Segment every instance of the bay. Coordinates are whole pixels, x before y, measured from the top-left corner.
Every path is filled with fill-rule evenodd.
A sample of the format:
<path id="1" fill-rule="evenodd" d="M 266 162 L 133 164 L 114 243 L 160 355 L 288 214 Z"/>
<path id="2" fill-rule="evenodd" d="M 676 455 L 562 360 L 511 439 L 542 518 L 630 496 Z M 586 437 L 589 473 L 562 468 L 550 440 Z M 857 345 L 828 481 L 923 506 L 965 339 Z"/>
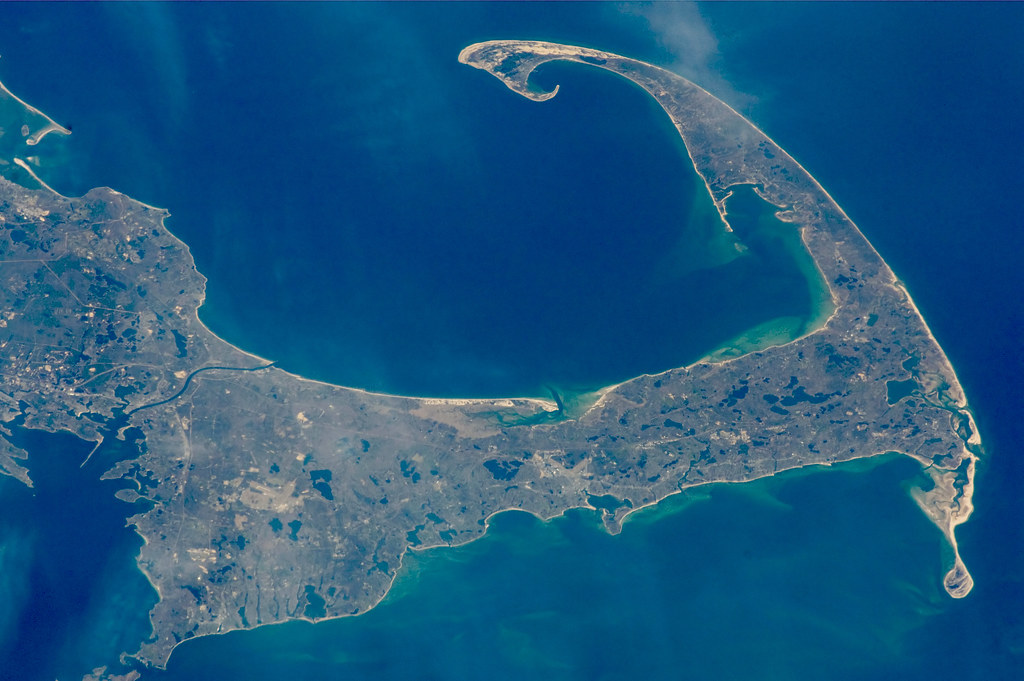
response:
<path id="1" fill-rule="evenodd" d="M 225 8 L 171 6 L 66 10 L 76 35 L 111 33 L 104 79 L 92 78 L 86 98 L 51 106 L 85 117 L 73 135 L 85 137 L 54 165 L 49 182 L 74 194 L 102 182 L 172 211 L 168 226 L 192 248 L 199 270 L 210 278 L 200 318 L 226 339 L 305 377 L 384 392 L 436 396 L 547 395 L 546 385 L 577 393 L 691 363 L 746 329 L 778 318 L 812 317 L 812 303 L 797 271 L 773 252 L 739 257 L 667 116 L 645 92 L 607 72 L 565 65 L 544 66 L 535 78 L 542 88 L 562 83 L 562 96 L 542 105 L 514 96 L 491 78 L 457 63 L 457 53 L 499 18 L 536 19 L 536 9 L 361 6 L 288 10 L 274 5 L 256 8 L 239 24 Z M 574 13 L 600 37 L 605 9 Z M 93 37 L 76 47 L 94 70 Z M 136 36 L 156 34 L 163 38 L 145 45 Z"/>
<path id="2" fill-rule="evenodd" d="M 536 322 L 547 312 L 563 317 L 572 292 L 587 300 L 603 284 L 603 294 L 635 301 L 652 281 L 679 285 L 677 298 L 698 292 L 665 273 L 702 271 L 672 239 L 688 224 L 708 257 L 722 257 L 678 150 L 664 144 L 657 110 L 619 82 L 573 67 L 552 66 L 537 81 L 563 92 L 544 106 L 515 98 L 497 83 L 450 61 L 447 46 L 512 36 L 587 44 L 707 76 L 707 87 L 746 114 L 824 183 L 907 285 L 965 385 L 987 448 L 978 479 L 975 516 L 958 531 L 961 551 L 976 580 L 975 592 L 954 603 L 939 591 L 944 545 L 904 491 L 917 465 L 897 459 L 868 470 L 814 471 L 740 487 L 714 487 L 629 519 L 622 534 L 608 538 L 586 512 L 543 524 L 519 513 L 497 516 L 488 538 L 454 550 L 412 556 L 388 599 L 377 610 L 355 619 L 308 625 L 302 622 L 185 643 L 166 672 L 143 678 L 1012 678 L 1024 663 L 1024 629 L 1016 615 L 1024 601 L 1024 518 L 1013 503 L 1024 494 L 1020 420 L 1020 231 L 1014 228 L 1023 176 L 1016 121 L 1023 119 L 1020 7 L 702 4 L 698 14 L 650 15 L 612 5 L 255 8 L 243 27 L 228 8 L 15 6 L 0 24 L 0 76 L 15 92 L 76 131 L 44 151 L 42 176 L 70 195 L 104 183 L 173 212 L 169 226 L 192 246 L 200 270 L 212 278 L 203 319 L 229 340 L 283 362 L 288 369 L 359 386 L 420 394 L 581 388 L 685 362 L 687 349 L 614 344 L 622 365 L 573 355 L 606 337 Z M 535 273 L 508 265 L 514 284 L 489 290 L 482 302 L 449 297 L 450 318 L 436 315 L 438 294 L 452 295 L 466 283 L 464 240 L 444 253 L 428 226 L 413 223 L 428 208 L 438 216 L 470 211 L 427 189 L 426 173 L 476 186 L 478 196 L 504 201 L 502 231 L 474 235 L 468 218 L 455 232 L 481 249 L 536 251 L 550 259 Z M 10 614 L 46 604 L 27 590 L 28 542 L 37 531 L 30 498 L 3 488 L 3 569 Z M 424 328 L 388 328 L 374 300 L 405 297 L 418 302 L 404 311 L 446 330 L 402 365 L 387 354 Z M 467 321 L 499 305 L 495 337 L 529 317 L 535 344 L 501 345 L 482 355 Z M 592 272 L 616 266 L 616 282 L 652 258 L 664 264 L 619 291 Z M 637 201 L 544 210 L 574 193 Z M 538 171 L 497 180 L 477 172 L 496 161 Z M 306 226 L 363 222 L 363 232 L 319 233 L 304 240 Z M 152 595 L 144 589 L 117 602 L 118 611 L 142 613 Z M 87 605 L 66 600 L 51 616 L 81 622 Z M 119 523 L 115 514 L 92 530 L 63 515 L 86 539 Z M 54 651 L 62 640 L 86 640 L 74 626 L 36 649 Z M 347 187 L 368 200 L 332 215 Z M 130 565 L 131 541 L 111 550 L 116 565 Z M 631 329 L 625 310 L 608 317 L 606 329 Z M 630 218 L 652 240 L 611 228 Z M 304 285 L 295 264 L 321 256 Z M 690 331 L 696 318 L 681 314 L 667 331 Z M 344 156 L 334 140 L 361 125 Z M 86 664 L 68 642 L 65 670 Z M 401 198 L 382 185 L 422 188 Z M 334 308 L 341 293 L 370 297 Z M 296 104 L 317 94 L 313 114 Z M 203 110 L 208 101 L 226 101 L 220 110 Z M 374 205 L 402 219 L 375 216 Z"/>

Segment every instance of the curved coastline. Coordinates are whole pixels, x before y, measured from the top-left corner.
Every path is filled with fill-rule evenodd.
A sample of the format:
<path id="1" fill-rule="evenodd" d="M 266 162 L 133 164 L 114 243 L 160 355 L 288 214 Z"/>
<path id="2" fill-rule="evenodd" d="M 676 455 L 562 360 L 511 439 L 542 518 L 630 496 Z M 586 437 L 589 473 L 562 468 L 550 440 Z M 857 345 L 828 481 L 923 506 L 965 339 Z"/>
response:
<path id="1" fill-rule="evenodd" d="M 0 81 L 0 98 L 10 98 L 19 104 L 21 108 L 33 118 L 42 118 L 42 124 L 29 126 L 27 122 L 23 125 L 28 126 L 28 130 L 22 129 L 22 135 L 26 145 L 33 146 L 39 143 L 47 134 L 54 133 L 66 136 L 71 134 L 70 130 L 58 124 L 45 114 L 12 93 L 4 84 Z"/>
<path id="2" fill-rule="evenodd" d="M 881 267 L 879 272 L 911 308 L 941 357 L 939 368 L 953 393 L 957 412 L 965 414 L 973 427 L 974 422 L 952 365 L 948 361 L 906 289 L 874 248 L 831 196 L 805 168 L 762 131 L 731 107 L 694 83 L 656 66 L 594 49 L 528 40 L 496 40 L 472 44 L 463 49 L 458 56 L 459 62 L 490 73 L 514 92 L 533 101 L 546 101 L 558 95 L 558 85 L 551 92 L 539 92 L 528 85 L 529 77 L 538 66 L 549 61 L 568 60 L 617 73 L 647 90 L 661 105 L 679 130 L 695 168 L 701 177 L 727 228 L 731 230 L 725 204 L 737 182 L 733 181 L 723 186 L 713 187 L 706 167 L 694 157 L 695 142 L 687 136 L 685 121 L 676 116 L 664 99 L 669 93 L 659 85 L 653 86 L 632 76 L 634 69 L 642 68 L 661 73 L 698 91 L 748 126 L 771 145 L 773 156 L 781 155 L 796 167 L 856 234 Z M 959 475 L 954 471 L 934 473 L 937 487 L 914 497 L 943 533 L 955 553 L 955 562 L 943 581 L 947 591 L 955 598 L 962 598 L 970 591 L 973 581 L 960 557 L 955 537 L 955 527 L 968 519 L 973 509 L 971 501 L 976 454 L 968 445 L 981 445 L 976 428 L 972 428 L 972 433 L 964 448 L 966 456 L 963 487 L 959 494 L 954 493 L 951 478 Z M 793 223 L 799 219 L 785 201 L 775 201 L 763 185 L 752 181 L 759 197 L 778 208 L 777 219 Z M 828 285 L 833 308 L 820 325 L 814 323 L 804 335 L 778 347 L 812 336 L 829 326 L 839 315 L 841 305 L 833 288 Z M 907 453 L 928 468 L 935 464 L 930 458 Z M 805 225 L 800 230 L 801 241 L 810 252 Z M 828 280 L 820 262 L 811 254 L 821 278 Z M 938 510 L 928 511 L 928 503 L 935 504 Z M 713 353 L 704 361 L 713 361 Z"/>
<path id="3" fill-rule="evenodd" d="M 970 591 L 971 579 L 960 558 L 954 534 L 955 527 L 966 521 L 970 515 L 973 484 L 974 464 L 978 454 L 965 447 L 966 454 L 961 464 L 967 467 L 962 473 L 959 466 L 954 469 L 936 469 L 932 474 L 936 477 L 936 487 L 942 494 L 927 492 L 919 503 L 948 539 L 956 555 L 954 567 L 947 574 L 944 583 L 949 594 L 959 599 Z M 340 391 L 364 401 L 400 401 L 409 404 L 417 404 L 429 410 L 459 412 L 462 408 L 479 409 L 511 409 L 519 413 L 551 412 L 558 407 L 553 401 L 533 398 L 471 399 L 417 397 L 394 395 L 343 387 L 294 375 L 268 366 L 237 367 L 245 372 L 267 369 L 267 373 L 284 376 L 297 384 L 329 394 L 334 394 Z M 738 357 L 714 359 L 710 356 L 685 367 L 633 378 L 597 391 L 597 400 L 588 406 L 580 417 L 588 416 L 595 417 L 606 409 L 619 409 L 609 403 L 621 398 L 620 389 L 644 383 L 653 383 L 663 379 L 667 381 L 693 371 L 705 371 L 708 366 L 723 367 L 747 358 L 752 354 L 762 354 L 807 340 L 838 322 L 843 307 L 830 283 L 828 289 L 832 298 L 833 308 L 827 318 L 797 338 L 780 344 L 769 344 L 749 350 Z M 484 69 L 501 78 L 511 90 L 536 101 L 544 101 L 558 94 L 558 87 L 549 93 L 530 92 L 526 85 L 526 79 L 537 64 L 532 65 L 520 81 L 514 78 L 508 79 L 473 61 L 474 57 L 483 47 L 500 45 L 525 50 L 548 61 L 554 59 L 568 59 L 603 68 L 607 67 L 592 60 L 615 59 L 630 61 L 605 52 L 544 43 L 509 41 L 496 41 L 489 43 L 481 43 L 467 47 L 459 56 L 460 62 Z M 623 520 L 634 512 L 654 505 L 669 496 L 677 494 L 687 487 L 712 482 L 743 482 L 771 475 L 782 470 L 819 465 L 830 465 L 830 462 L 812 461 L 774 470 L 731 479 L 724 478 L 705 481 L 689 481 L 668 489 L 666 493 L 656 493 L 647 502 L 639 502 L 621 515 L 616 514 L 605 525 L 611 533 L 619 532 Z M 884 262 L 842 210 L 810 175 L 794 160 L 786 154 L 786 158 L 802 171 L 826 199 L 831 209 L 837 212 L 862 239 L 881 265 L 878 273 L 888 286 L 899 292 L 916 314 L 926 333 L 928 341 L 938 347 L 909 296 Z M 419 546 L 410 546 L 406 549 L 418 550 L 467 543 L 482 536 L 494 515 L 511 510 L 525 511 L 545 521 L 560 516 L 571 508 L 589 508 L 597 510 L 584 496 L 581 503 L 570 502 L 547 515 L 533 507 L 521 503 L 490 510 L 483 516 L 483 531 L 459 538 L 458 544 L 450 542 Z M 980 439 L 961 387 L 948 360 L 943 354 L 936 371 L 949 381 L 944 394 L 952 393 L 953 411 L 963 414 L 970 423 L 972 433 L 965 444 L 980 448 Z M 268 361 L 246 352 L 223 340 L 207 328 L 198 317 L 198 307 L 202 305 L 205 290 L 202 286 L 198 304 L 191 314 L 193 330 L 200 332 L 211 346 L 230 346 L 230 350 L 223 347 L 217 356 L 246 356 L 248 361 Z M 197 376 L 195 383 L 204 382 L 196 375 L 200 372 L 220 368 L 233 368 L 209 365 L 200 367 L 185 377 L 173 395 L 165 400 L 133 408 L 127 415 L 133 414 L 141 409 L 162 407 L 179 398 L 192 387 L 194 394 L 199 388 L 191 385 L 193 376 Z M 686 146 L 689 154 L 718 210 L 726 229 L 730 229 L 725 208 L 726 195 L 714 187 L 699 165 L 688 141 Z M 375 593 L 376 598 L 367 600 L 368 605 L 354 613 L 341 613 L 314 620 L 301 615 L 292 615 L 286 619 L 306 619 L 310 621 L 321 621 L 368 611 L 383 599 L 398 573 L 405 550 L 399 553 L 399 567 L 394 569 L 386 586 Z M 144 658 L 161 667 L 176 646 L 188 638 L 168 646 L 151 650 Z M 165 590 L 160 586 L 169 583 L 140 565 L 142 570 L 163 600 Z M 26 140 L 26 144 L 35 144 L 50 132 L 69 133 L 44 116 L 53 127 L 43 127 L 33 141 Z M 792 211 L 792 204 L 779 205 L 779 220 L 797 223 L 798 217 Z M 902 452 L 926 465 L 934 465 L 934 460 L 922 454 Z M 163 219 L 169 214 L 164 210 L 159 222 L 165 232 L 179 242 L 185 253 L 189 253 L 188 246 L 175 237 L 163 225 Z M 241 627 L 222 622 L 218 632 L 209 631 L 196 634 L 201 636 Z M 958 494 L 952 481 L 966 475 L 966 482 Z M 825 282 L 830 280 L 812 252 L 812 258 Z M 146 547 L 150 547 L 150 534 L 140 531 Z M 23 162 L 15 161 L 35 177 L 35 173 Z M 805 231 L 801 228 L 801 240 L 809 249 Z M 731 112 L 749 125 L 738 113 L 723 104 Z M 39 179 L 43 188 L 60 196 Z M 764 136 L 782 155 L 786 153 Z M 856 458 L 875 456 L 875 454 L 858 454 Z M 938 510 L 931 512 L 924 507 L 933 505 Z M 656 67 L 643 64 L 648 68 L 670 73 Z M 709 98 L 714 99 L 711 95 L 694 85 Z M 268 626 L 274 622 L 269 622 L 260 626 Z M 35 113 L 39 112 L 25 105 Z"/>

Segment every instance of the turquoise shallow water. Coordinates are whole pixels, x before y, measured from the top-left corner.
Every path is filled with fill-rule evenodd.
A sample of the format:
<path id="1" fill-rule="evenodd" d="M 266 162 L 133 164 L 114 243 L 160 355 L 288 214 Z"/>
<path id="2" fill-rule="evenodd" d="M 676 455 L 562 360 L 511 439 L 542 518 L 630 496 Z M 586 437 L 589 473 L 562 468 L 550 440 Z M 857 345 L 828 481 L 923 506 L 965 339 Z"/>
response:
<path id="1" fill-rule="evenodd" d="M 596 513 L 579 511 L 545 523 L 515 511 L 494 517 L 488 536 L 462 548 L 413 554 L 387 600 L 365 616 L 312 625 L 297 623 L 188 643 L 173 657 L 168 672 L 154 679 L 281 678 L 323 678 L 335 672 L 353 679 L 449 678 L 454 679 L 764 678 L 791 679 L 829 664 L 832 678 L 868 678 L 913 659 L 904 653 L 904 636 L 950 605 L 936 577 L 942 539 L 900 487 L 920 467 L 901 458 L 871 465 L 853 464 L 828 471 L 788 474 L 742 486 L 718 486 L 666 501 L 657 509 L 632 516 L 618 537 L 603 533 Z"/>
<path id="2" fill-rule="evenodd" d="M 430 6 L 254 8 L 245 25 L 225 7 L 4 6 L 0 23 L 0 79 L 76 132 L 51 150 L 43 175 L 69 194 L 103 183 L 173 211 L 171 228 L 192 245 L 201 271 L 212 278 L 206 320 L 246 348 L 290 360 L 296 370 L 345 382 L 419 391 L 537 390 L 544 381 L 585 384 L 678 364 L 686 353 L 648 340 L 659 316 L 630 301 L 693 296 L 662 331 L 694 333 L 697 313 L 726 307 L 693 294 L 693 253 L 672 240 L 689 224 L 708 258 L 721 251 L 705 227 L 679 147 L 664 146 L 656 111 L 644 98 L 597 73 L 554 67 L 539 76 L 563 84 L 563 95 L 544 106 L 516 98 L 491 79 L 453 62 L 464 43 L 497 37 L 530 37 L 582 43 L 666 64 L 704 54 L 709 87 L 747 114 L 822 181 L 904 280 L 956 367 L 977 414 L 988 455 L 979 472 L 976 516 L 959 532 L 962 553 L 977 582 L 970 598 L 954 603 L 941 590 L 944 544 L 904 493 L 917 465 L 897 458 L 866 471 L 852 465 L 697 493 L 631 519 L 619 537 L 606 536 L 592 514 L 577 512 L 547 524 L 517 513 L 498 516 L 488 537 L 463 549 L 416 554 L 382 606 L 362 617 L 312 625 L 298 623 L 189 642 L 177 651 L 167 674 L 145 673 L 144 679 L 376 678 L 822 678 L 995 679 L 1016 679 L 1024 653 L 1024 517 L 1013 504 L 1024 492 L 1018 459 L 1021 305 L 1018 299 L 1020 158 L 1011 145 L 1024 105 L 1012 85 L 1024 76 L 1015 28 L 1022 24 L 1021 8 L 716 4 L 701 8 L 715 44 L 670 15 L 653 35 L 641 17 L 598 5 L 464 5 L 440 12 Z M 33 469 L 55 485 L 35 496 L 0 480 L 1 671 L 20 679 L 71 678 L 146 628 L 138 616 L 154 597 L 130 566 L 138 539 L 120 526 L 131 508 L 108 500 L 112 487 L 94 484 L 98 468 L 76 473 L 80 446 L 69 440 L 36 439 Z M 462 241 L 441 241 L 413 219 L 425 208 L 466 221 L 453 231 L 482 249 L 502 249 L 523 255 L 515 286 L 486 290 L 479 274 L 510 263 L 467 260 Z M 502 231 L 474 234 L 471 218 L 496 195 L 485 161 L 529 164 L 546 162 L 545 193 L 518 174 L 501 183 Z M 428 355 L 390 356 L 412 331 L 371 313 L 377 299 L 417 299 L 403 311 L 415 322 L 435 324 Z M 602 287 L 604 320 L 586 336 L 559 308 Z M 470 277 L 485 296 L 447 318 L 431 314 L 437 297 Z M 506 364 L 512 348 L 498 345 L 488 357 L 462 351 L 521 330 L 535 346 L 519 369 Z M 439 157 L 446 174 L 428 179 L 477 183 L 472 205 L 452 207 L 453 195 L 423 188 Z M 267 110 L 316 91 L 330 116 L 297 112 L 282 126 Z M 329 361 L 302 345 L 316 328 L 334 329 Z M 331 200 L 282 198 L 281 183 L 307 186 Z M 358 62 L 380 39 L 396 46 L 393 60 Z M 67 593 L 51 588 L 77 556 L 82 567 Z M 321 227 L 341 216 L 364 231 L 326 232 Z M 603 268 L 635 288 L 618 290 L 594 275 Z M 312 254 L 324 257 L 313 273 L 295 271 Z M 236 305 L 256 290 L 266 301 L 262 308 Z M 420 186 L 413 194 L 389 195 L 387 185 Z M 515 233 L 530 218 L 548 230 Z M 621 363 L 604 372 L 605 345 Z M 592 364 L 572 357 L 589 341 Z M 528 272 L 531 248 L 544 266 Z M 362 130 L 347 147 L 331 141 Z M 465 324 L 497 309 L 489 324 Z M 368 295 L 352 282 L 377 282 Z M 615 110 L 585 116 L 611 100 Z M 652 257 L 664 266 L 638 271 Z M 339 303 L 339 291 L 363 297 Z M 230 83 L 242 66 L 251 77 Z M 629 217 L 630 230 L 610 231 Z"/>

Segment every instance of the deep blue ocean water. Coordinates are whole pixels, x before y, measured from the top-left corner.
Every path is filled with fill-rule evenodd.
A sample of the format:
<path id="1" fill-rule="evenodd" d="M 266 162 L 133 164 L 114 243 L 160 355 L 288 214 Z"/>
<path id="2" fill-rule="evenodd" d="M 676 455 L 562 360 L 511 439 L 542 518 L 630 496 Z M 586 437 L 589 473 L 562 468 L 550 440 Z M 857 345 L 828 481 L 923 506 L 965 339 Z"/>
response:
<path id="1" fill-rule="evenodd" d="M 454 62 L 469 42 L 505 36 L 581 43 L 682 69 L 749 117 L 803 164 L 846 210 L 907 285 L 964 383 L 986 445 L 972 519 L 957 535 L 977 586 L 967 599 L 954 603 L 941 590 L 943 542 L 905 494 L 917 466 L 899 459 L 692 493 L 632 519 L 618 537 L 607 537 L 591 514 L 578 513 L 544 524 L 518 513 L 497 517 L 489 537 L 464 548 L 414 555 L 387 601 L 363 617 L 311 625 L 299 623 L 189 642 L 154 679 L 361 678 L 823 678 L 945 678 L 1012 679 L 1024 663 L 1024 516 L 1014 504 L 1024 491 L 1018 459 L 1022 313 L 1019 295 L 1021 148 L 1022 8 L 991 5 L 729 5 L 701 6 L 702 19 L 717 44 L 705 43 L 687 11 L 657 11 L 651 20 L 612 5 L 296 6 L 5 6 L 0 12 L 0 78 L 18 95 L 74 129 L 73 137 L 50 143 L 40 174 L 67 195 L 105 184 L 174 213 L 168 226 L 191 246 L 200 270 L 212 280 L 202 318 L 226 338 L 302 374 L 364 387 L 425 394 L 539 393 L 545 384 L 580 390 L 690 361 L 760 314 L 806 314 L 809 297 L 766 295 L 782 309 L 765 309 L 743 280 L 765 272 L 700 269 L 724 252 L 681 147 L 651 101 L 607 74 L 554 64 L 537 73 L 542 84 L 562 83 L 561 95 L 542 106 L 514 96 L 493 79 Z M 113 500 L 89 515 L 48 500 L 74 489 L 83 506 L 110 493 L 77 468 L 80 444 L 40 437 L 33 445 L 32 473 L 65 492 L 28 492 L 0 479 L 1 678 L 71 678 L 146 628 L 137 611 L 154 596 L 130 569 L 138 538 L 120 525 L 132 508 Z M 88 565 L 68 593 L 42 577 L 76 554 Z M 729 307 L 694 292 L 726 290 Z"/>
<path id="2" fill-rule="evenodd" d="M 492 77 L 456 62 L 460 48 L 482 37 L 508 33 L 485 8 L 257 7 L 242 21 L 227 7 L 82 10 L 104 33 L 74 32 L 82 59 L 99 60 L 114 77 L 68 83 L 88 91 L 90 117 L 73 128 L 84 143 L 70 146 L 50 181 L 73 195 L 105 183 L 143 201 L 171 208 L 170 228 L 192 247 L 200 271 L 213 275 L 201 316 L 215 332 L 293 372 L 331 382 L 402 394 L 457 396 L 547 395 L 545 385 L 580 392 L 689 363 L 756 323 L 811 313 L 811 300 L 796 268 L 779 268 L 777 258 L 737 258 L 724 239 L 717 216 L 667 116 L 645 92 L 606 72 L 552 64 L 537 75 L 548 88 L 565 80 L 566 94 L 542 105 L 514 96 Z M 541 26 L 548 11 L 506 9 L 498 14 L 532 15 Z M 142 47 L 124 33 L 163 36 Z M 64 92 L 70 104 L 87 94 Z"/>

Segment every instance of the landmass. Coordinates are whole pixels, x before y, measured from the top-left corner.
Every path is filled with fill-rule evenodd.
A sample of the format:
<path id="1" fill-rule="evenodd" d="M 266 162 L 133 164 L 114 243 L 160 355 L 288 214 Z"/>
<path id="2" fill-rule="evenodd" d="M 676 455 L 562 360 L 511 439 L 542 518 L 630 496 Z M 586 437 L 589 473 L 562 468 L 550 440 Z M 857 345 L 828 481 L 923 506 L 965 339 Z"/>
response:
<path id="1" fill-rule="evenodd" d="M 900 452 L 926 466 L 935 486 L 914 493 L 920 505 L 946 536 L 955 556 L 943 583 L 952 597 L 965 597 L 973 584 L 956 548 L 954 529 L 970 515 L 975 461 L 981 444 L 957 376 L 902 285 L 848 217 L 800 165 L 742 116 L 696 85 L 659 67 L 596 50 L 534 41 L 495 41 L 468 46 L 458 60 L 495 76 L 520 95 L 540 102 L 557 94 L 536 92 L 527 82 L 536 66 L 555 59 L 573 61 L 618 73 L 650 93 L 671 117 L 727 228 L 731 193 L 749 187 L 797 231 L 831 297 L 830 314 L 794 341 L 758 349 L 752 338 L 689 366 L 638 377 L 604 389 L 576 409 L 532 398 L 453 400 L 385 395 L 312 381 L 288 373 L 218 338 L 198 320 L 206 285 L 187 247 L 163 226 L 168 213 L 103 187 L 78 198 L 63 197 L 37 179 L 16 140 L 32 142 L 61 127 L 26 105 L 20 130 L 6 122 L 0 145 L 17 162 L 18 182 L 0 178 L 0 407 L 0 471 L 31 484 L 23 452 L 8 438 L 14 428 L 67 431 L 99 445 L 114 438 L 136 442 L 140 455 L 113 465 L 103 476 L 132 483 L 119 497 L 146 501 L 146 510 L 129 519 L 145 541 L 137 563 L 158 591 L 151 639 L 129 655 L 145 665 L 163 666 L 176 645 L 193 637 L 294 619 L 322 619 L 364 613 L 384 598 L 408 550 L 459 545 L 484 535 L 491 515 L 515 508 L 547 519 L 581 506 L 599 510 L 609 532 L 618 533 L 627 515 L 697 484 L 748 481 L 790 469 Z"/>

